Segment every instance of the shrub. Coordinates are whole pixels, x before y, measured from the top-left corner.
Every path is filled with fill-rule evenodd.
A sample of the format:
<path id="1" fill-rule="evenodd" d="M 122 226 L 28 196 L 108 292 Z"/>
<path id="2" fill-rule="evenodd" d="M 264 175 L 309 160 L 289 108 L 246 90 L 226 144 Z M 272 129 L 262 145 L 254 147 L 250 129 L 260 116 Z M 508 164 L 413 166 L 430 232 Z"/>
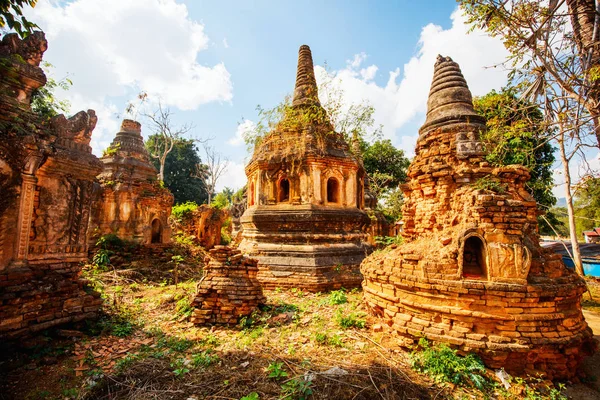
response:
<path id="1" fill-rule="evenodd" d="M 347 297 L 344 289 L 340 289 L 340 290 L 330 292 L 329 299 L 329 304 L 332 305 L 338 305 L 342 304 L 347 303 Z"/>
<path id="2" fill-rule="evenodd" d="M 479 357 L 474 354 L 469 354 L 464 357 L 459 356 L 456 350 L 451 349 L 445 344 L 431 346 L 425 338 L 420 338 L 419 343 L 422 351 L 413 351 L 410 356 L 411 362 L 411 367 L 417 371 L 426 373 L 432 377 L 436 382 L 449 382 L 456 385 L 467 385 L 472 384 L 480 390 L 483 390 L 489 383 L 483 374 L 485 373 L 485 366 Z"/>
<path id="3" fill-rule="evenodd" d="M 190 218 L 195 210 L 198 208 L 198 204 L 189 200 L 188 202 L 180 204 L 173 206 L 172 211 L 172 216 L 176 221 L 180 222 Z"/>
<path id="4" fill-rule="evenodd" d="M 506 193 L 507 189 L 507 185 L 499 183 L 498 179 L 490 175 L 483 176 L 485 177 L 477 179 L 473 186 L 475 189 L 480 190 L 491 191 L 500 194 Z"/>
<path id="5" fill-rule="evenodd" d="M 358 328 L 363 329 L 366 325 L 366 321 L 360 317 L 360 315 L 356 313 L 345 314 L 342 310 L 338 309 L 336 316 L 336 320 L 339 326 L 346 329 L 351 328 Z"/>
<path id="6" fill-rule="evenodd" d="M 270 363 L 268 367 L 267 366 L 268 377 L 271 378 L 277 379 L 288 376 L 288 373 L 282 368 L 284 363 L 280 362 L 272 362 L 274 363 Z"/>
<path id="7" fill-rule="evenodd" d="M 96 242 L 96 246 L 102 249 L 109 250 L 119 250 L 125 248 L 125 242 L 119 237 L 116 234 L 112 233 L 111 234 L 107 234 L 100 237 Z"/>
<path id="8" fill-rule="evenodd" d="M 191 316 L 193 312 L 193 308 L 189 299 L 190 298 L 186 296 L 177 301 L 176 306 L 176 313 L 180 316 L 185 316 L 186 318 Z"/>

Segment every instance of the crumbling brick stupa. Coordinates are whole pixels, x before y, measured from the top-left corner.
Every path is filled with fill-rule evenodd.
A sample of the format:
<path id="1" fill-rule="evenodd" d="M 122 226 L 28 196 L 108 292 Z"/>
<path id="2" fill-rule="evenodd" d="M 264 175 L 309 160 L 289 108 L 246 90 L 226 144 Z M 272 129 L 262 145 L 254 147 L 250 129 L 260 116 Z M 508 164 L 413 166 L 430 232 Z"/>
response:
<path id="1" fill-rule="evenodd" d="M 239 249 L 259 261 L 258 279 L 265 288 L 296 287 L 311 291 L 322 291 L 342 287 L 349 288 L 359 286 L 362 279 L 359 270 L 360 262 L 370 250 L 364 228 L 370 221 L 364 211 L 363 189 L 365 172 L 361 162 L 352 152 L 341 134 L 335 132 L 324 109 L 320 104 L 310 48 L 304 45 L 300 47 L 296 83 L 292 104 L 281 122 L 256 147 L 252 158 L 246 168 L 248 206 L 241 219 L 243 234 Z"/>
<path id="2" fill-rule="evenodd" d="M 92 153 L 89 144 L 97 119 L 93 110 L 79 112 L 69 119 L 62 115 L 52 117 L 31 111 L 31 102 L 34 91 L 46 84 L 46 77 L 39 65 L 48 44 L 42 32 L 35 32 L 22 41 L 16 34 L 6 34 L 0 43 L 0 331 L 0 338 L 18 337 L 56 325 L 95 316 L 102 302 L 98 294 L 85 288 L 85 282 L 79 278 L 82 263 L 88 259 L 86 237 L 94 179 L 102 169 L 102 164 Z"/>
<path id="3" fill-rule="evenodd" d="M 254 311 L 258 310 L 258 306 L 266 302 L 261 286 L 256 279 L 257 269 L 257 260 L 243 256 L 239 250 L 219 245 L 210 250 L 205 262 L 204 276 L 198 286 L 198 290 L 192 303 L 195 309 L 190 322 L 198 325 L 217 324 L 225 324 L 236 325 L 242 317 L 251 315 Z"/>
<path id="4" fill-rule="evenodd" d="M 478 140 L 480 131 L 485 130 L 485 121 L 473 111 L 471 94 L 458 65 L 449 58 L 438 56 L 428 102 L 427 120 L 420 130 L 415 155 L 408 172 L 409 182 L 401 187 L 404 193 L 403 217 L 405 245 L 366 258 L 361 266 L 366 304 L 373 313 L 383 319 L 391 328 L 411 342 L 421 337 L 450 344 L 465 352 L 477 352 L 490 368 L 504 368 L 514 374 L 544 372 L 551 378 L 573 377 L 584 354 L 594 348 L 592 334 L 583 317 L 580 302 L 585 289 L 585 281 L 564 266 L 560 256 L 542 249 L 539 245 L 536 217 L 538 213 L 535 201 L 525 188 L 530 173 L 522 166 L 493 167 L 485 161 L 482 143 Z"/>
<path id="5" fill-rule="evenodd" d="M 92 244 L 102 235 L 113 233 L 121 238 L 145 245 L 165 244 L 170 241 L 170 228 L 168 221 L 173 203 L 173 195 L 158 182 L 156 168 L 152 165 L 141 134 L 141 123 L 126 118 L 122 123 L 121 128 L 101 160 L 104 165 L 104 170 L 98 177 L 101 187 L 96 196 L 92 213 L 90 228 L 90 240 Z"/>

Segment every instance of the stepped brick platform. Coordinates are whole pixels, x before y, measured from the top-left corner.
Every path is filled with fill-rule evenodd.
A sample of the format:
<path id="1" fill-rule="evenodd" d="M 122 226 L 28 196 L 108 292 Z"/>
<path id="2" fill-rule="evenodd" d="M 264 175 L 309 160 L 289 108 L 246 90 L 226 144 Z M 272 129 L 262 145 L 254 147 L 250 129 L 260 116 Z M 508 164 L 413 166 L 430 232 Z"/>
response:
<path id="1" fill-rule="evenodd" d="M 364 186 L 365 172 L 360 158 L 353 153 L 342 135 L 334 131 L 326 112 L 319 102 L 311 52 L 308 46 L 300 46 L 295 90 L 291 107 L 287 108 L 283 120 L 256 146 L 252 159 L 245 169 L 248 180 L 248 206 L 241 219 L 243 231 L 239 249 L 259 261 L 258 279 L 265 288 L 296 287 L 315 292 L 360 286 L 362 279 L 359 269 L 360 262 L 371 251 L 365 227 L 371 222 L 364 210 Z"/>
<path id="2" fill-rule="evenodd" d="M 92 153 L 89 145 L 97 120 L 94 110 L 82 111 L 69 118 L 62 115 L 51 117 L 31 109 L 32 92 L 46 84 L 46 77 L 39 65 L 48 44 L 42 32 L 36 32 L 21 41 L 16 34 L 5 34 L 0 43 L 0 158 L 0 338 L 17 338 L 57 325 L 96 316 L 102 302 L 98 294 L 86 288 L 85 282 L 79 278 L 81 266 L 87 259 L 87 232 L 94 178 L 102 169 L 102 164 Z"/>
<path id="3" fill-rule="evenodd" d="M 261 287 L 256 279 L 257 267 L 257 261 L 242 255 L 240 251 L 226 246 L 215 246 L 209 253 L 205 260 L 205 276 L 199 285 L 197 293 L 192 303 L 195 308 L 191 321 L 197 325 L 218 324 L 225 324 L 236 325 L 241 317 L 248 316 L 266 301 Z"/>
<path id="4" fill-rule="evenodd" d="M 439 56 L 436 64 L 428 105 L 427 120 L 420 130 L 414 159 L 408 171 L 409 182 L 402 186 L 404 194 L 403 216 L 405 244 L 368 257 L 361 265 L 366 304 L 373 314 L 378 316 L 410 344 L 423 337 L 436 342 L 448 343 L 465 352 L 477 352 L 490 368 L 503 368 L 512 373 L 521 374 L 543 372 L 550 378 L 569 378 L 574 376 L 584 355 L 594 350 L 596 344 L 582 314 L 580 300 L 586 289 L 583 279 L 565 267 L 560 256 L 542 249 L 539 245 L 536 202 L 524 187 L 530 175 L 523 166 L 494 167 L 487 163 L 479 132 L 485 129 L 485 121 L 474 112 L 470 92 L 457 64 L 450 59 Z"/>

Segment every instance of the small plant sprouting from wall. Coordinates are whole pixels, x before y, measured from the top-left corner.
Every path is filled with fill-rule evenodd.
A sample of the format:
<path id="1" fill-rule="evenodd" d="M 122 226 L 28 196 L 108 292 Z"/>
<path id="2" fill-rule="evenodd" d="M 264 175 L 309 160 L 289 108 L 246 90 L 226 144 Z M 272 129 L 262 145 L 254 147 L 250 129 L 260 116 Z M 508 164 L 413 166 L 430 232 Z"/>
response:
<path id="1" fill-rule="evenodd" d="M 498 194 L 502 194 L 506 193 L 507 189 L 507 185 L 500 183 L 497 179 L 490 175 L 487 175 L 478 179 L 477 179 L 473 185 L 474 188 L 478 190 L 492 191 Z"/>
<path id="2" fill-rule="evenodd" d="M 106 157 L 113 156 L 117 153 L 120 148 L 120 143 L 115 143 L 117 144 L 111 145 L 103 151 L 102 156 L 102 157 Z"/>

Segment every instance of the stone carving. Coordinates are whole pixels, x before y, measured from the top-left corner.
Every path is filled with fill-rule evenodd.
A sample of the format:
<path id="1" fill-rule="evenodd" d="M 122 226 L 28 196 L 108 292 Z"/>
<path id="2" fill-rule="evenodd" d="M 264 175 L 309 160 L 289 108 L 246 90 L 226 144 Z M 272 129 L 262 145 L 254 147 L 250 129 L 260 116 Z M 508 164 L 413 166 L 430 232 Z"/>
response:
<path id="1" fill-rule="evenodd" d="M 248 178 L 247 207 L 241 219 L 243 231 L 239 249 L 259 261 L 258 279 L 265 288 L 296 287 L 311 291 L 322 291 L 342 287 L 348 288 L 358 286 L 362 279 L 358 266 L 372 248 L 367 242 L 366 227 L 370 221 L 364 210 L 363 192 L 365 173 L 361 160 L 354 155 L 341 134 L 335 132 L 328 117 L 319 100 L 310 47 L 303 45 L 299 51 L 296 84 L 292 105 L 279 125 L 268 134 L 256 148 L 245 172 Z"/>
<path id="2" fill-rule="evenodd" d="M 3 200 L 0 209 L 0 321 L 0 338 L 18 337 L 59 324 L 95 316 L 102 302 L 98 295 L 83 290 L 84 282 L 79 279 L 81 265 L 87 258 L 86 232 L 91 201 L 90 192 L 95 177 L 102 169 L 101 163 L 91 152 L 88 143 L 95 125 L 94 111 L 82 112 L 69 120 L 64 116 L 59 116 L 50 124 L 30 109 L 31 93 L 47 81 L 39 65 L 47 44 L 42 32 L 37 32 L 22 40 L 11 34 L 5 35 L 0 43 L 0 123 L 0 181 Z M 68 121 L 61 125 L 54 121 Z"/>
<path id="3" fill-rule="evenodd" d="M 367 307 L 409 342 L 425 337 L 432 341 L 449 343 L 466 352 L 478 352 L 490 368 L 503 368 L 517 374 L 544 372 L 551 378 L 568 378 L 573 376 L 584 354 L 596 346 L 582 314 L 580 300 L 585 288 L 585 282 L 562 263 L 560 256 L 546 251 L 539 246 L 536 203 L 524 188 L 530 173 L 522 166 L 493 167 L 486 162 L 478 142 L 479 132 L 485 129 L 485 120 L 474 112 L 470 92 L 458 65 L 447 57 L 438 57 L 428 102 L 427 118 L 419 133 L 415 156 L 408 170 L 408 181 L 402 188 L 404 194 L 403 215 L 405 245 L 365 258 L 360 268 L 364 276 L 363 286 Z"/>
<path id="4" fill-rule="evenodd" d="M 83 145 L 89 145 L 91 139 L 91 135 L 97 123 L 97 117 L 94 110 L 88 110 L 87 112 L 81 111 L 68 119 L 62 114 L 52 119 L 51 124 L 60 138 L 70 140 Z"/>
<path id="5" fill-rule="evenodd" d="M 157 179 L 157 171 L 151 163 L 141 135 L 141 125 L 136 121 L 125 119 L 122 123 L 120 130 L 111 144 L 109 152 L 101 158 L 105 168 L 98 178 L 102 189 L 97 192 L 94 206 L 91 213 L 90 240 L 92 244 L 102 235 L 113 233 L 124 239 L 131 240 L 144 245 L 163 244 L 170 242 L 170 228 L 168 220 L 173 202 L 173 196 L 167 189 L 162 187 Z"/>
<path id="6" fill-rule="evenodd" d="M 236 325 L 241 317 L 251 315 L 260 304 L 264 304 L 266 300 L 259 283 L 256 279 L 257 267 L 257 261 L 243 256 L 240 251 L 224 246 L 216 246 L 205 259 L 205 275 L 200 283 L 194 300 L 192 304 L 195 308 L 191 321 L 196 324 L 202 325 L 211 324 L 227 324 Z"/>

